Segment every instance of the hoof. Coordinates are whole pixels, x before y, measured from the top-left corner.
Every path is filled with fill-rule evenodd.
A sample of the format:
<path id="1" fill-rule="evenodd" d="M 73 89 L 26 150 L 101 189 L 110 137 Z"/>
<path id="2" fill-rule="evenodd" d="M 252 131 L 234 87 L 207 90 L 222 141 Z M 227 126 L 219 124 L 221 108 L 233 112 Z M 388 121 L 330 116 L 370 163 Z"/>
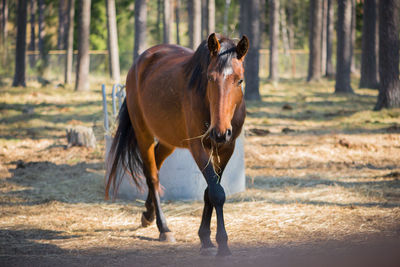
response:
<path id="1" fill-rule="evenodd" d="M 162 242 L 175 243 L 176 241 L 174 237 L 174 234 L 171 232 L 163 232 L 165 233 L 160 233 L 159 240 L 160 241 Z"/>
<path id="2" fill-rule="evenodd" d="M 142 215 L 141 219 L 142 227 L 146 227 L 150 226 L 153 222 L 155 220 L 147 220 L 143 212 Z"/>
<path id="3" fill-rule="evenodd" d="M 218 250 L 217 255 L 215 256 L 220 257 L 227 257 L 232 255 L 232 254 L 229 248 L 227 247 L 219 247 Z"/>
<path id="4" fill-rule="evenodd" d="M 215 247 L 208 247 L 206 248 L 201 248 L 200 251 L 200 255 L 205 256 L 216 256 L 217 254 L 217 248 Z"/>

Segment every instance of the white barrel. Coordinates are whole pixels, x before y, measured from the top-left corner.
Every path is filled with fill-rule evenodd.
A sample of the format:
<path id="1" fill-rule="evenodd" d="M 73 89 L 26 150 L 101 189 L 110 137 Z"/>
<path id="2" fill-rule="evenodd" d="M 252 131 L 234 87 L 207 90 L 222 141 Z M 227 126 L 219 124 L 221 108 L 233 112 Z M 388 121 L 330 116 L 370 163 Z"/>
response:
<path id="1" fill-rule="evenodd" d="M 163 194 L 160 200 L 202 200 L 206 186 L 206 181 L 194 160 L 189 150 L 177 148 L 164 162 L 159 173 L 159 177 L 163 190 Z M 221 183 L 225 190 L 227 196 L 240 192 L 245 191 L 245 177 L 244 154 L 244 139 L 243 134 L 236 140 L 235 150 L 227 165 L 223 174 Z M 118 191 L 117 198 L 132 200 L 139 199 L 145 200 L 148 192 L 145 180 L 143 184 L 143 191 L 138 190 L 132 179 L 128 174 L 124 174 Z M 111 164 L 107 164 L 107 160 L 111 146 L 112 140 L 111 136 L 106 136 L 106 168 L 108 173 Z"/>

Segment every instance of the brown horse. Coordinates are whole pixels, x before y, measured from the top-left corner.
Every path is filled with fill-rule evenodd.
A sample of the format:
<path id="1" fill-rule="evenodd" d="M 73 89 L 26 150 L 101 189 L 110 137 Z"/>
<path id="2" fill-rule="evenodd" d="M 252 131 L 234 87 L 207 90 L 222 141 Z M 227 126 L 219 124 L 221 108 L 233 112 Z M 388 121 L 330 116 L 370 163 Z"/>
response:
<path id="1" fill-rule="evenodd" d="M 135 183 L 140 186 L 140 177 L 144 174 L 149 191 L 145 205 L 147 210 L 142 214 L 142 225 L 147 226 L 155 220 L 160 233 L 160 241 L 175 241 L 174 237 L 167 225 L 160 203 L 160 188 L 158 172 L 163 162 L 177 147 L 188 148 L 205 178 L 208 186 L 204 194 L 204 207 L 201 224 L 198 234 L 201 241 L 202 252 L 206 252 L 215 247 L 210 239 L 210 224 L 213 208 L 215 208 L 217 216 L 217 229 L 216 240 L 218 244 L 218 255 L 229 255 L 228 239 L 224 224 L 223 207 L 225 200 L 224 190 L 220 183 L 220 178 L 234 150 L 235 140 L 240 134 L 245 117 L 245 105 L 242 86 L 244 72 L 243 61 L 249 46 L 249 40 L 245 35 L 237 44 L 232 40 L 212 33 L 207 41 L 203 41 L 195 52 L 189 49 L 174 45 L 159 45 L 146 50 L 136 61 L 128 73 L 126 83 L 126 99 L 119 113 L 119 124 L 112 147 L 113 161 L 106 189 L 106 198 L 112 185 L 115 196 L 120 180 L 118 170 L 124 169 L 129 171 Z"/>

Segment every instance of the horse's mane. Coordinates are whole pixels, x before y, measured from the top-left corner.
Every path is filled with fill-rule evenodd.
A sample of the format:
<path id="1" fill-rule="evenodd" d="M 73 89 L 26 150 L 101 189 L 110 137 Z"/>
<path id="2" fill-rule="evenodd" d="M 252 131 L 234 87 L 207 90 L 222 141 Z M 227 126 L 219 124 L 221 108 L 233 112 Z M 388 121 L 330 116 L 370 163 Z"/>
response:
<path id="1" fill-rule="evenodd" d="M 185 70 L 185 74 L 189 81 L 189 90 L 195 90 L 199 93 L 203 95 L 205 94 L 207 85 L 207 69 L 210 63 L 210 52 L 208 48 L 207 40 L 204 40 L 199 46 L 192 57 L 190 59 L 184 66 Z M 217 36 L 221 47 L 218 56 L 217 67 L 220 72 L 227 67 L 231 67 L 231 60 L 233 57 L 237 57 L 236 48 L 236 43 L 232 40 L 225 37 Z"/>

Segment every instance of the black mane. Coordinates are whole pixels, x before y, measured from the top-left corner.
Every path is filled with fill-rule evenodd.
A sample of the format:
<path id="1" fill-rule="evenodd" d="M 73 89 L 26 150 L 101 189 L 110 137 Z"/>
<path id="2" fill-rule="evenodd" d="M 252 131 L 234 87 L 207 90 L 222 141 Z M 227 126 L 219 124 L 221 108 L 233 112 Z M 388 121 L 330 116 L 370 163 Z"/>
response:
<path id="1" fill-rule="evenodd" d="M 204 40 L 199 46 L 190 60 L 184 66 L 185 70 L 185 74 L 189 81 L 189 90 L 195 89 L 199 93 L 203 95 L 205 94 L 207 86 L 207 70 L 210 63 L 210 52 L 207 44 L 207 40 Z M 224 37 L 218 37 L 221 47 L 218 55 L 217 68 L 220 73 L 225 67 L 231 67 L 231 62 L 232 58 L 237 57 L 236 47 L 236 43 L 232 40 Z"/>

